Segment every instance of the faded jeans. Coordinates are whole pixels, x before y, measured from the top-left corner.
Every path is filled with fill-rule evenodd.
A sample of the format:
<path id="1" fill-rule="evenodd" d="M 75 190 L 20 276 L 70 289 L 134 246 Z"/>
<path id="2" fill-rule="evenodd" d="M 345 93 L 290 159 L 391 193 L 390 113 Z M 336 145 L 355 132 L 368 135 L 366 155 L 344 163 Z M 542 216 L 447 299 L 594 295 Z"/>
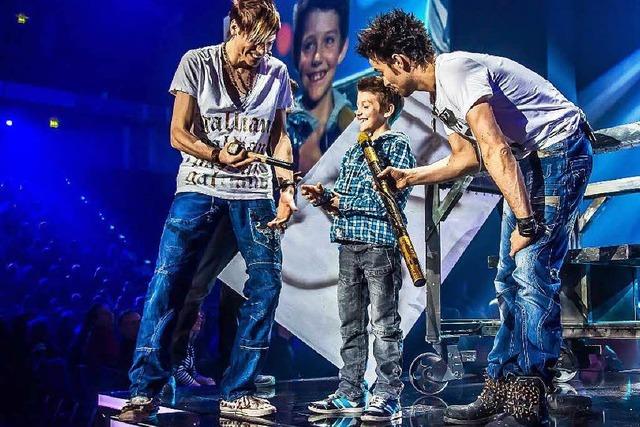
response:
<path id="1" fill-rule="evenodd" d="M 220 248 L 220 256 L 211 258 L 213 263 L 224 263 L 224 265 L 213 264 L 209 267 L 211 272 L 219 272 L 230 259 L 229 246 L 233 249 L 237 246 L 245 261 L 249 277 L 242 290 L 247 299 L 240 308 L 238 329 L 231 354 L 230 366 L 225 373 L 220 386 L 222 399 L 231 400 L 255 392 L 254 380 L 268 349 L 270 336 L 281 286 L 281 256 L 279 232 L 268 229 L 267 224 L 276 214 L 273 200 L 262 199 L 250 200 L 224 200 L 197 193 L 179 193 L 175 197 L 163 230 L 156 268 L 148 289 L 132 366 L 129 373 L 131 396 L 156 397 L 171 375 L 172 365 L 176 362 L 169 354 L 177 319 L 183 309 L 188 294 L 193 292 L 193 277 L 201 261 L 205 248 Z M 221 227 L 231 228 L 236 239 L 230 239 Z M 196 290 L 204 295 L 209 289 Z"/>
<path id="2" fill-rule="evenodd" d="M 365 244 L 342 244 L 339 249 L 338 305 L 342 340 L 341 354 L 344 365 L 340 370 L 340 381 L 337 394 L 354 401 L 362 397 L 366 389 L 364 379 L 369 348 L 369 334 L 368 330 L 369 316 L 368 306 L 371 305 L 371 327 L 374 337 L 373 352 L 377 365 L 376 370 L 377 378 L 374 389 L 374 394 L 389 398 L 398 398 L 403 388 L 401 380 L 403 334 L 400 328 L 400 316 L 398 312 L 398 296 L 402 284 L 400 258 L 398 248 Z"/>
<path id="3" fill-rule="evenodd" d="M 535 216 L 544 223 L 542 235 L 532 244 L 517 253 L 514 259 L 509 256 L 511 234 L 516 226 L 515 217 L 508 204 L 504 202 L 498 270 L 495 285 L 502 322 L 494 341 L 494 346 L 488 357 L 488 375 L 494 379 L 512 373 L 516 375 L 539 376 L 547 383 L 553 379 L 552 369 L 559 357 L 562 340 L 560 289 L 560 270 L 569 245 L 569 241 L 592 168 L 592 149 L 589 141 L 581 130 L 572 136 L 554 145 L 543 152 L 533 153 L 519 162 L 529 193 Z"/>

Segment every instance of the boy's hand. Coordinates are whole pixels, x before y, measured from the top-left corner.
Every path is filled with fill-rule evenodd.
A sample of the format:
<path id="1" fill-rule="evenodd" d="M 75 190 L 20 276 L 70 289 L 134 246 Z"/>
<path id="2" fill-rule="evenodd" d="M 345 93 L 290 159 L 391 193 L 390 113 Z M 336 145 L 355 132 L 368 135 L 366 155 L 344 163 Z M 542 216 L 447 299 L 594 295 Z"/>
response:
<path id="1" fill-rule="evenodd" d="M 334 214 L 338 213 L 339 210 L 340 196 L 336 194 L 335 193 L 331 199 L 330 203 L 327 204 L 326 210 L 330 213 Z"/>
<path id="2" fill-rule="evenodd" d="M 321 183 L 317 183 L 316 185 L 301 185 L 301 193 L 312 205 L 320 207 L 331 214 L 338 214 L 339 196 L 334 193 L 330 200 L 326 201 L 325 189 Z"/>
<path id="3" fill-rule="evenodd" d="M 315 205 L 319 203 L 321 199 L 324 194 L 324 187 L 320 182 L 315 185 L 311 185 L 307 184 L 301 186 L 301 194 L 311 203 Z"/>

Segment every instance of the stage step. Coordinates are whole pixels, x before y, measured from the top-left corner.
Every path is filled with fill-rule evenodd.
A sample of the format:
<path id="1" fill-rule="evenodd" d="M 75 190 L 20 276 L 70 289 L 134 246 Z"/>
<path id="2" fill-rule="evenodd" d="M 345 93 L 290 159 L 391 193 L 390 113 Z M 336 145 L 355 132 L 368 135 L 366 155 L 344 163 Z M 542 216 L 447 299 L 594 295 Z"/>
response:
<path id="1" fill-rule="evenodd" d="M 640 267 L 640 244 L 622 244 L 622 245 L 599 247 L 592 247 L 569 250 L 564 262 L 572 264 L 598 264 L 619 266 Z"/>
<path id="2" fill-rule="evenodd" d="M 601 247 L 592 247 L 569 250 L 565 259 L 565 264 L 596 264 L 618 266 L 640 267 L 640 244 L 624 244 L 620 245 Z M 488 256 L 487 261 L 488 268 L 493 269 L 497 267 L 499 260 L 499 256 Z"/>

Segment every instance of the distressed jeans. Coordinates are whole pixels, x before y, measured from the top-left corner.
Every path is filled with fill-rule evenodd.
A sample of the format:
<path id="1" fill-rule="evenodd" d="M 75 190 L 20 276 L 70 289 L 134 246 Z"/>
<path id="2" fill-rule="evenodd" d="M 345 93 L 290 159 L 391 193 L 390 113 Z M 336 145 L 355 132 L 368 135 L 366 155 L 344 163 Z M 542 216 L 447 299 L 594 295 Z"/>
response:
<path id="1" fill-rule="evenodd" d="M 569 241 L 592 168 L 592 151 L 590 143 L 581 130 L 572 136 L 554 145 L 543 152 L 533 153 L 519 162 L 530 197 L 535 216 L 543 223 L 543 233 L 534 243 L 518 252 L 513 259 L 509 256 L 511 235 L 516 226 L 515 217 L 508 204 L 504 203 L 502 222 L 498 270 L 495 281 L 495 287 L 500 309 L 501 325 L 495 338 L 493 348 L 488 357 L 488 375 L 494 379 L 512 373 L 516 375 L 539 376 L 547 383 L 553 379 L 552 369 L 559 357 L 562 339 L 559 272 L 568 249 Z"/>
<path id="2" fill-rule="evenodd" d="M 238 248 L 245 261 L 249 277 L 244 286 L 244 294 L 247 299 L 240 308 L 238 329 L 231 354 L 230 366 L 225 373 L 220 386 L 222 399 L 231 400 L 255 392 L 254 380 L 268 349 L 270 336 L 281 286 L 281 256 L 279 232 L 268 229 L 267 224 L 276 214 L 273 200 L 224 200 L 197 193 L 179 193 L 175 197 L 163 230 L 157 263 L 147 293 L 132 366 L 129 373 L 131 396 L 156 397 L 171 375 L 172 366 L 177 360 L 172 360 L 170 349 L 176 325 L 194 283 L 193 278 L 200 265 L 205 249 L 220 248 L 218 258 L 210 255 L 212 263 L 208 268 L 210 272 L 220 272 L 233 255 L 229 249 Z M 234 239 L 229 239 L 228 227 L 232 228 Z M 202 288 L 198 293 L 209 292 L 209 288 Z"/>
<path id="3" fill-rule="evenodd" d="M 364 379 L 369 348 L 369 316 L 368 305 L 371 309 L 371 326 L 374 337 L 373 352 L 377 365 L 376 370 L 377 378 L 374 389 L 374 394 L 389 398 L 398 398 L 403 388 L 400 378 L 402 371 L 402 355 L 403 335 L 400 325 L 401 318 L 398 312 L 398 297 L 402 282 L 399 249 L 389 247 L 366 244 L 341 244 L 339 253 L 338 307 L 341 324 L 340 330 L 342 339 L 341 356 L 344 364 L 340 371 L 340 381 L 337 394 L 352 400 L 356 400 L 362 397 L 366 389 Z"/>

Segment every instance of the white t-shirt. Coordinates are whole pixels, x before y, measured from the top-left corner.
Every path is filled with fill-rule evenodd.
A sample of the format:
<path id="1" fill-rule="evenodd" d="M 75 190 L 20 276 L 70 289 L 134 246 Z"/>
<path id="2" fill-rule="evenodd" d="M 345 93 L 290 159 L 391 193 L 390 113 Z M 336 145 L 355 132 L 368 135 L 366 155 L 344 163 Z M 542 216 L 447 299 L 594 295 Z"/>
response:
<path id="1" fill-rule="evenodd" d="M 222 148 L 229 140 L 236 139 L 243 142 L 248 150 L 265 154 L 269 143 L 269 138 L 276 111 L 289 108 L 293 101 L 287 68 L 278 58 L 268 55 L 261 60 L 254 87 L 242 106 L 235 106 L 225 87 L 222 72 L 222 44 L 188 51 L 181 60 L 170 87 L 172 95 L 178 91 L 185 92 L 197 100 L 198 111 L 194 121 L 193 133 L 209 145 Z M 182 152 L 182 160 L 177 177 L 177 192 L 196 192 L 224 199 L 247 200 L 272 198 L 272 171 L 270 166 L 262 163 L 255 163 L 242 171 L 229 167 L 224 167 Z"/>
<path id="2" fill-rule="evenodd" d="M 568 100 L 547 80 L 513 60 L 496 56 L 459 51 L 437 55 L 435 63 L 436 93 L 435 113 L 450 119 L 444 121 L 447 134 L 457 132 L 473 137 L 466 122 L 466 115 L 472 106 L 481 98 L 486 98 L 491 106 L 497 122 L 506 137 L 516 158 L 521 159 L 533 151 L 542 150 L 572 135 L 578 128 L 580 121 L 580 110 Z"/>

